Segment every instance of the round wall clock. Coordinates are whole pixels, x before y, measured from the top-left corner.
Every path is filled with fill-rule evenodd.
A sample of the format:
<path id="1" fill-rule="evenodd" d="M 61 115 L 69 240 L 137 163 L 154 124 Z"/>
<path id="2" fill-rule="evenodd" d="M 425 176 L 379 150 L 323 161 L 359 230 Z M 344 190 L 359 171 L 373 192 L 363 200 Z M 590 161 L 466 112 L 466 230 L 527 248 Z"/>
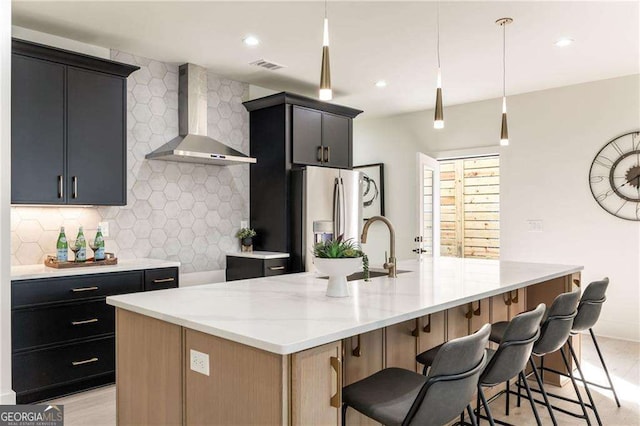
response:
<path id="1" fill-rule="evenodd" d="M 626 220 L 640 221 L 640 130 L 619 136 L 608 143 L 597 153 L 591 165 L 589 176 L 590 188 L 595 199 L 603 209 L 613 215 Z"/>

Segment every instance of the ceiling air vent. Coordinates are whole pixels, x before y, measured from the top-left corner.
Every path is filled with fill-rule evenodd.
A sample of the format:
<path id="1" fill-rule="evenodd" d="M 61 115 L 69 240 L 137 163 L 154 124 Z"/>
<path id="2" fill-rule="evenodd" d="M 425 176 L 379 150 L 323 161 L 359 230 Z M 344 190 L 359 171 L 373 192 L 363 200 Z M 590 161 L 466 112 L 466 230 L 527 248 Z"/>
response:
<path id="1" fill-rule="evenodd" d="M 252 65 L 264 68 L 271 71 L 274 71 L 285 67 L 286 66 L 282 65 L 263 59 L 260 59 L 250 63 L 250 65 Z"/>

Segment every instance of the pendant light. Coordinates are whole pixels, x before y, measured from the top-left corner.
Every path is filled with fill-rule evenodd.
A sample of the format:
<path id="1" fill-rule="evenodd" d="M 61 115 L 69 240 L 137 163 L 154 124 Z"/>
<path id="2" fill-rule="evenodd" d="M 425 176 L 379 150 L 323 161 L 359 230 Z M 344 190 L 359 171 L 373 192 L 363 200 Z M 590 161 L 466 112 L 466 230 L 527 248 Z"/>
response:
<path id="1" fill-rule="evenodd" d="M 507 122 L 506 88 L 506 25 L 513 23 L 513 18 L 505 18 L 497 19 L 496 24 L 502 27 L 503 33 L 503 84 L 502 111 L 501 131 L 500 136 L 500 146 L 508 146 L 509 142 Z"/>
<path id="2" fill-rule="evenodd" d="M 332 98 L 331 80 L 330 71 L 329 48 L 328 17 L 327 19 L 327 0 L 325 0 L 325 10 L 323 34 L 322 61 L 319 94 L 319 100 L 331 100 Z"/>
<path id="3" fill-rule="evenodd" d="M 440 129 L 444 128 L 443 104 L 442 97 L 442 83 L 441 74 L 440 51 L 440 31 L 439 0 L 437 6 L 437 50 L 437 62 L 438 66 L 437 77 L 437 82 L 436 99 L 434 119 L 434 129 Z"/>

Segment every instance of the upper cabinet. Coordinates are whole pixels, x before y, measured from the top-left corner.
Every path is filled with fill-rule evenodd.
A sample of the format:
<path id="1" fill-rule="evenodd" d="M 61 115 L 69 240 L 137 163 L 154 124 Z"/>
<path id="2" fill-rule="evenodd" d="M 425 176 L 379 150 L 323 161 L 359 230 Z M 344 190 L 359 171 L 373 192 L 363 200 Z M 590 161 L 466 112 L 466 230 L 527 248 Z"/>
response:
<path id="1" fill-rule="evenodd" d="M 94 205 L 126 205 L 126 77 L 139 68 L 128 65 L 23 41 L 12 41 L 12 204 Z"/>

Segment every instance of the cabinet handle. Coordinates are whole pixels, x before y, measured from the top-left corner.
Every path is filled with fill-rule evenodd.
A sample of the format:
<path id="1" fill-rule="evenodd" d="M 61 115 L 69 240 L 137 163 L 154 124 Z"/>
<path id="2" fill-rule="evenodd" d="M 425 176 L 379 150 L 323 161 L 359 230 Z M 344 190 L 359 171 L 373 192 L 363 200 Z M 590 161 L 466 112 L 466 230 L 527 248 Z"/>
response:
<path id="1" fill-rule="evenodd" d="M 78 197 L 78 180 L 77 176 L 73 176 L 72 179 L 72 184 L 73 188 L 72 193 L 72 198 L 74 198 L 74 199 Z"/>
<path id="2" fill-rule="evenodd" d="M 423 327 L 423 331 L 426 333 L 430 333 L 431 331 L 431 314 L 428 314 L 427 319 L 428 320 L 427 324 Z"/>
<path id="3" fill-rule="evenodd" d="M 285 266 L 272 266 L 267 268 L 272 271 L 283 270 L 285 269 Z"/>
<path id="4" fill-rule="evenodd" d="M 473 315 L 478 316 L 482 315 L 481 314 L 481 301 L 478 301 L 478 309 L 473 311 Z"/>
<path id="5" fill-rule="evenodd" d="M 361 337 L 359 333 L 357 336 L 357 346 L 353 349 L 352 350 L 352 355 L 356 357 L 360 357 L 362 355 L 361 346 Z M 353 338 L 354 337 L 350 338 L 353 339 Z"/>
<path id="6" fill-rule="evenodd" d="M 175 281 L 175 278 L 171 277 L 170 278 L 156 279 L 153 280 L 153 283 L 159 284 L 160 283 L 164 283 L 171 282 Z"/>
<path id="7" fill-rule="evenodd" d="M 323 161 L 323 147 L 321 146 L 320 145 L 317 149 L 317 161 L 322 163 Z"/>
<path id="8" fill-rule="evenodd" d="M 72 321 L 71 324 L 75 326 L 78 325 L 88 324 L 91 323 L 95 323 L 99 321 L 97 318 L 93 318 L 91 319 L 80 321 Z"/>
<path id="9" fill-rule="evenodd" d="M 80 361 L 72 361 L 72 365 L 75 366 L 84 365 L 82 364 L 87 364 L 91 363 L 96 362 L 99 360 L 97 357 L 94 357 L 89 359 Z"/>
<path id="10" fill-rule="evenodd" d="M 58 175 L 58 198 L 62 199 L 64 196 L 63 180 L 63 176 L 62 175 Z"/>
<path id="11" fill-rule="evenodd" d="M 91 286 L 93 287 L 74 288 L 70 290 L 73 292 L 79 292 L 90 291 L 94 291 L 99 289 L 99 287 L 95 286 Z"/>
<path id="12" fill-rule="evenodd" d="M 513 298 L 510 291 L 509 293 L 505 293 L 502 295 L 503 297 L 504 304 L 507 306 L 511 305 L 513 301 Z"/>
<path id="13" fill-rule="evenodd" d="M 324 162 L 330 162 L 330 147 L 328 146 L 324 148 L 324 150 L 326 155 L 324 157 Z"/>
<path id="14" fill-rule="evenodd" d="M 415 323 L 415 328 L 412 330 L 411 335 L 414 337 L 418 337 L 419 335 L 420 325 L 419 318 L 416 318 Z"/>
<path id="15" fill-rule="evenodd" d="M 336 373 L 337 377 L 337 387 L 336 392 L 330 399 L 330 404 L 332 407 L 339 408 L 342 406 L 342 363 L 340 358 L 332 356 L 330 359 L 330 364 L 333 369 Z"/>
<path id="16" fill-rule="evenodd" d="M 511 297 L 511 302 L 517 304 L 519 300 L 519 294 L 518 290 L 516 290 L 509 293 L 513 294 L 514 292 L 515 294 L 516 295 Z"/>
<path id="17" fill-rule="evenodd" d="M 467 309 L 468 309 L 466 313 L 465 314 L 465 318 L 469 319 L 470 320 L 473 316 L 473 305 L 472 303 L 468 303 L 467 305 Z"/>
<path id="18" fill-rule="evenodd" d="M 578 287 L 580 287 L 581 283 L 580 279 L 573 279 L 573 284 L 577 286 Z"/>

